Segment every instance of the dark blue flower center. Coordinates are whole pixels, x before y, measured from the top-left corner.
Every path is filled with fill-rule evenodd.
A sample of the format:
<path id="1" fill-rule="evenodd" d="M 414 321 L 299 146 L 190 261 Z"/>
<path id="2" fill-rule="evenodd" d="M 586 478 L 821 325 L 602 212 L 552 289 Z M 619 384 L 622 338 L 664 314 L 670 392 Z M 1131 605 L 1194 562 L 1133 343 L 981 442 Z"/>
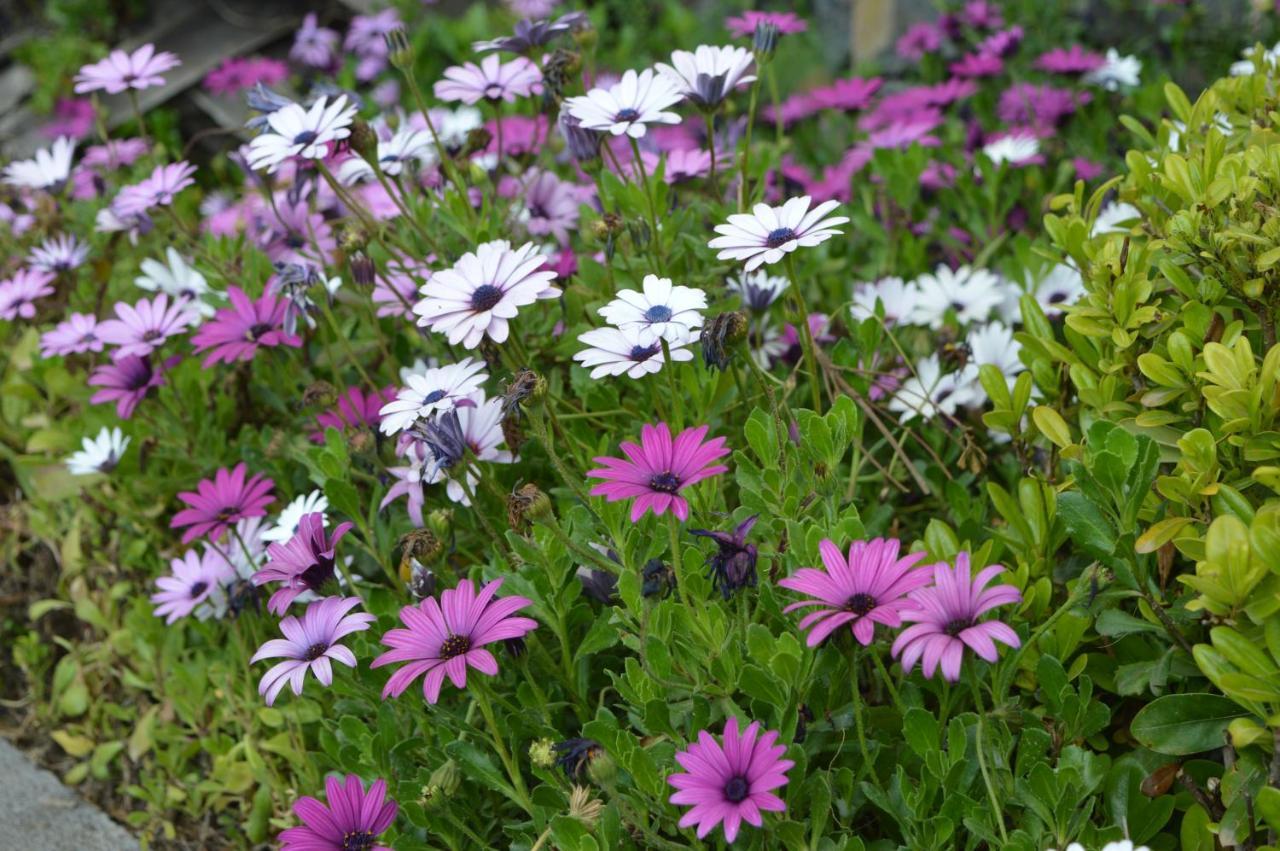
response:
<path id="1" fill-rule="evenodd" d="M 502 97 L 504 90 L 503 85 L 496 83 L 491 83 L 484 89 L 484 96 L 487 98 L 496 100 Z"/>
<path id="2" fill-rule="evenodd" d="M 621 110 L 616 114 L 615 119 L 616 122 L 633 122 L 640 118 L 640 114 L 636 109 L 628 107 Z"/>
<path id="3" fill-rule="evenodd" d="M 650 477 L 649 487 L 653 490 L 665 493 L 673 494 L 678 491 L 680 484 L 680 479 L 675 475 L 669 471 L 656 474 Z"/>
<path id="4" fill-rule="evenodd" d="M 766 245 L 770 248 L 776 248 L 796 239 L 796 235 L 795 231 L 787 227 L 782 227 L 773 230 L 766 236 Z"/>
<path id="5" fill-rule="evenodd" d="M 648 360 L 658 353 L 661 349 L 660 344 L 655 343 L 649 346 L 634 346 L 629 353 L 629 359 L 636 362 L 640 362 Z"/>
<path id="6" fill-rule="evenodd" d="M 450 659 L 464 654 L 470 650 L 471 643 L 468 637 L 454 634 L 450 634 L 441 645 L 439 655 L 441 659 Z"/>
<path id="7" fill-rule="evenodd" d="M 251 341 L 256 341 L 273 329 L 273 325 L 266 323 L 258 323 L 251 326 L 247 329 L 247 338 Z"/>
<path id="8" fill-rule="evenodd" d="M 375 835 L 368 831 L 361 830 L 345 833 L 343 836 L 342 851 L 365 851 L 374 847 L 376 839 Z"/>
<path id="9" fill-rule="evenodd" d="M 190 589 L 190 597 L 194 599 L 198 598 L 208 589 L 209 585 L 206 581 L 202 580 L 192 585 Z"/>
<path id="10" fill-rule="evenodd" d="M 738 803 L 744 800 L 748 796 L 750 789 L 748 780 L 740 775 L 736 775 L 727 782 L 724 787 L 724 795 L 727 800 L 733 803 Z"/>
<path id="11" fill-rule="evenodd" d="M 956 637 L 959 633 L 973 625 L 972 619 L 966 618 L 958 618 L 950 621 L 943 627 L 943 632 L 952 637 Z"/>
<path id="12" fill-rule="evenodd" d="M 315 141 L 318 137 L 318 134 L 314 131 L 310 130 L 306 130 L 294 136 L 294 144 L 309 145 Z"/>
<path id="13" fill-rule="evenodd" d="M 868 613 L 873 610 L 876 606 L 877 601 L 873 596 L 865 593 L 858 593 L 849 598 L 844 607 L 848 611 L 860 616 Z"/>
<path id="14" fill-rule="evenodd" d="M 323 656 L 325 652 L 329 649 L 330 644 L 322 642 L 311 645 L 306 651 L 303 657 L 306 661 L 313 661 Z"/>
<path id="15" fill-rule="evenodd" d="M 425 396 L 423 400 L 423 404 L 431 404 L 439 401 L 446 396 L 446 391 L 439 389 L 432 391 Z"/>
<path id="16" fill-rule="evenodd" d="M 471 305 L 473 310 L 477 312 L 489 311 L 501 301 L 504 294 L 499 287 L 489 284 L 484 284 L 474 290 L 471 297 Z"/>
<path id="17" fill-rule="evenodd" d="M 644 313 L 644 317 L 648 322 L 655 323 L 661 323 L 670 321 L 673 315 L 672 311 L 668 306 L 662 305 L 653 305 Z"/>

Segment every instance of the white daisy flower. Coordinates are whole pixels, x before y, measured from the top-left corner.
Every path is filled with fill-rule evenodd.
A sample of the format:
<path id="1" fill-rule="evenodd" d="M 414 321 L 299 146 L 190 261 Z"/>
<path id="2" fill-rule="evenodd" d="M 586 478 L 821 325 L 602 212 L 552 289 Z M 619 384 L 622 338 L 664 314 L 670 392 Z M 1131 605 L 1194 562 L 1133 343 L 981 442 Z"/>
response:
<path id="1" fill-rule="evenodd" d="M 591 369 L 590 378 L 625 375 L 634 379 L 660 371 L 664 362 L 664 356 L 660 342 L 651 335 L 646 337 L 639 329 L 626 330 L 612 327 L 603 327 L 588 331 L 578 336 L 578 341 L 589 347 L 572 356 L 585 368 Z M 671 359 L 676 362 L 692 361 L 694 355 L 687 347 L 687 341 L 680 344 L 669 344 Z"/>
<path id="2" fill-rule="evenodd" d="M 393 435 L 434 414 L 448 410 L 465 401 L 469 395 L 479 390 L 488 377 L 484 371 L 485 363 L 468 357 L 457 363 L 442 367 L 426 367 L 402 376 L 406 386 L 399 390 L 396 399 L 389 402 L 380 409 L 380 430 L 387 435 Z"/>
<path id="3" fill-rule="evenodd" d="M 1073 266 L 1066 263 L 1060 263 L 1054 265 L 1043 278 L 1036 283 L 1033 292 L 1034 296 L 1047 316 L 1060 315 L 1066 307 L 1078 301 L 1086 292 L 1081 273 Z"/>
<path id="4" fill-rule="evenodd" d="M 636 330 L 640 339 L 651 342 L 661 338 L 674 345 L 690 341 L 703 323 L 702 311 L 708 307 L 705 292 L 700 289 L 673 285 L 671 280 L 650 274 L 643 279 L 643 291 L 625 290 L 618 292 L 615 299 L 599 309 L 598 313 L 610 324 L 627 331 Z"/>
<path id="5" fill-rule="evenodd" d="M 1120 840 L 1122 841 L 1110 842 L 1101 848 L 1101 851 L 1151 851 L 1147 846 L 1135 846 L 1131 840 Z M 1087 851 L 1080 843 L 1073 842 L 1066 847 L 1064 851 Z M 1048 849 L 1048 851 L 1055 851 L 1055 849 Z"/>
<path id="6" fill-rule="evenodd" d="M 1243 58 L 1230 66 L 1230 76 L 1251 76 L 1257 72 L 1257 66 L 1254 60 L 1255 48 L 1251 46 L 1242 50 L 1241 54 Z M 1264 47 L 1261 51 L 1261 56 L 1264 68 L 1273 68 L 1280 63 L 1280 43 L 1268 49 Z"/>
<path id="7" fill-rule="evenodd" d="M 59 137 L 49 148 L 37 151 L 33 158 L 15 161 L 6 166 L 3 173 L 5 183 L 19 188 L 40 189 L 48 189 L 62 185 L 70 174 L 75 147 L 75 141 L 68 137 Z"/>
<path id="8" fill-rule="evenodd" d="M 860 283 L 854 287 L 850 312 L 855 320 L 862 321 L 875 316 L 877 302 L 883 305 L 885 325 L 896 324 L 905 320 L 910 316 L 919 297 L 919 289 L 913 281 L 909 283 L 898 277 L 886 277 L 874 282 Z"/>
<path id="9" fill-rule="evenodd" d="M 65 272 L 78 267 L 88 258 L 89 246 L 79 242 L 75 236 L 63 234 L 45 240 L 41 245 L 32 249 L 30 254 L 29 265 L 42 270 L 53 273 Z"/>
<path id="10" fill-rule="evenodd" d="M 446 148 L 457 148 L 464 144 L 470 131 L 483 126 L 484 122 L 480 109 L 474 106 L 462 105 L 453 110 L 441 108 L 431 110 L 430 115 L 442 145 Z"/>
<path id="11" fill-rule="evenodd" d="M 775 263 L 797 248 L 815 246 L 842 232 L 834 227 L 849 222 L 848 217 L 823 218 L 839 206 L 839 201 L 829 200 L 810 210 L 810 196 L 789 199 L 783 206 L 775 207 L 762 203 L 756 205 L 751 214 L 730 214 L 727 224 L 716 226 L 715 231 L 721 235 L 709 241 L 708 247 L 720 249 L 717 259 L 745 260 L 745 271 L 752 271 L 766 263 Z"/>
<path id="12" fill-rule="evenodd" d="M 1112 92 L 1137 87 L 1140 83 L 1140 74 L 1143 64 L 1136 56 L 1121 56 L 1116 49 L 1112 48 L 1107 51 L 1104 64 L 1084 75 L 1083 80 L 1088 83 L 1098 85 Z"/>
<path id="13" fill-rule="evenodd" d="M 401 127 L 390 138 L 377 142 L 377 155 L 379 166 L 385 175 L 399 176 L 412 162 L 423 164 L 435 161 L 435 151 L 430 133 L 425 130 Z M 340 181 L 346 185 L 373 178 L 375 170 L 363 157 L 355 156 L 344 161 L 339 167 L 337 175 Z"/>
<path id="14" fill-rule="evenodd" d="M 743 271 L 736 276 L 726 280 L 727 288 L 739 296 L 743 307 L 757 313 L 763 313 L 778 300 L 781 295 L 790 285 L 790 281 L 784 276 L 770 274 L 767 269 L 759 269 L 751 272 Z"/>
<path id="15" fill-rule="evenodd" d="M 1091 232 L 1091 236 L 1109 233 L 1128 233 L 1131 228 L 1124 223 L 1131 224 L 1141 218 L 1141 212 L 1133 205 L 1126 202 L 1112 201 L 1102 208 L 1097 215 Z"/>
<path id="16" fill-rule="evenodd" d="M 649 68 L 637 74 L 634 70 L 627 70 L 619 81 L 607 89 L 595 87 L 585 95 L 567 98 L 564 103 L 571 115 L 577 118 L 583 128 L 608 132 L 615 136 L 624 134 L 637 139 L 643 137 L 647 131 L 647 125 L 652 123 L 677 124 L 682 120 L 679 115 L 665 110 L 682 100 L 683 94 L 666 78 Z"/>
<path id="17" fill-rule="evenodd" d="M 514 251 L 506 240 L 496 240 L 479 245 L 475 252 L 468 252 L 449 269 L 436 272 L 421 289 L 423 298 L 414 305 L 414 311 L 419 317 L 417 324 L 447 335 L 450 344 L 462 343 L 465 348 L 475 349 L 486 335 L 497 343 L 505 342 L 509 333 L 508 321 L 516 316 L 519 308 L 540 299 L 558 298 L 560 290 L 550 285 L 556 276 L 554 271 L 542 270 L 548 261 L 531 242 Z"/>
<path id="18" fill-rule="evenodd" d="M 329 503 L 321 490 L 314 490 L 293 500 L 279 513 L 274 526 L 260 534 L 262 539 L 267 542 L 284 543 L 293 537 L 302 518 L 310 513 L 325 513 Z"/>
<path id="19" fill-rule="evenodd" d="M 331 102 L 326 98 L 319 98 L 308 110 L 294 102 L 267 115 L 268 130 L 250 142 L 247 158 L 250 166 L 255 169 L 265 168 L 273 174 L 282 163 L 292 158 L 322 159 L 330 153 L 330 143 L 350 136 L 350 126 L 357 110 L 356 105 L 348 105 L 346 95 L 340 95 Z"/>
<path id="20" fill-rule="evenodd" d="M 144 259 L 140 265 L 141 275 L 135 278 L 134 283 L 141 289 L 166 293 L 176 299 L 190 301 L 188 306 L 207 319 L 215 314 L 215 308 L 205 300 L 211 291 L 204 276 L 187 262 L 177 250 L 170 246 L 166 248 L 167 264 L 154 259 Z"/>
<path id="21" fill-rule="evenodd" d="M 910 315 L 910 321 L 937 330 L 945 324 L 948 313 L 953 313 L 960 324 L 985 321 L 993 310 L 1000 305 L 1004 297 L 1004 289 L 999 278 L 990 272 L 965 266 L 953 270 L 945 265 L 939 265 L 933 274 L 922 275 L 915 282 L 918 292 L 916 303 Z"/>
<path id="22" fill-rule="evenodd" d="M 108 473 L 117 466 L 130 442 L 130 438 L 124 435 L 119 427 L 109 429 L 104 427 L 95 438 L 82 438 L 82 449 L 69 456 L 66 462 L 69 471 L 74 475 L 88 475 L 96 473 Z"/>
<path id="23" fill-rule="evenodd" d="M 982 153 L 994 164 L 998 165 L 1004 163 L 1017 164 L 1026 162 L 1038 156 L 1040 148 L 1039 140 L 1033 135 L 1029 133 L 1014 133 L 987 143 L 982 149 Z"/>
<path id="24" fill-rule="evenodd" d="M 888 409 L 898 414 L 901 422 L 905 423 L 918 416 L 932 420 L 942 415 L 954 416 L 959 408 L 974 402 L 972 387 L 977 368 L 971 364 L 959 373 L 944 374 L 938 355 L 932 354 L 916 362 L 914 373 L 905 380 L 888 402 Z"/>
<path id="25" fill-rule="evenodd" d="M 673 52 L 670 65 L 663 63 L 656 64 L 656 70 L 676 88 L 684 98 L 703 109 L 713 109 L 719 106 L 736 87 L 753 82 L 756 78 L 753 73 L 754 55 L 751 50 L 741 47 L 700 45 L 692 52 L 680 50 Z"/>
<path id="26" fill-rule="evenodd" d="M 970 363 L 979 367 L 986 365 L 995 365 L 1005 377 L 1010 389 L 1018 375 L 1025 370 L 1025 366 L 1018 357 L 1021 345 L 1015 340 L 1013 330 L 997 320 L 970 330 L 966 338 Z M 986 394 L 974 373 L 975 382 L 972 391 L 974 396 L 986 400 Z"/>

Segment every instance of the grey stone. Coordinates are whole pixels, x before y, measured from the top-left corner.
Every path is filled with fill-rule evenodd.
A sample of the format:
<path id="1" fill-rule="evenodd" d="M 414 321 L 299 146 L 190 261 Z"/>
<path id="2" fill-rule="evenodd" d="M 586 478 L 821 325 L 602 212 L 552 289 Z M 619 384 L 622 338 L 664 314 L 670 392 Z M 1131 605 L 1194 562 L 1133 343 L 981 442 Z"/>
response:
<path id="1" fill-rule="evenodd" d="M 20 847 L 53 851 L 138 851 L 139 843 L 127 830 L 65 786 L 49 772 L 35 766 L 5 740 L 0 739 L 0 836 L 6 837 L 4 847 Z"/>

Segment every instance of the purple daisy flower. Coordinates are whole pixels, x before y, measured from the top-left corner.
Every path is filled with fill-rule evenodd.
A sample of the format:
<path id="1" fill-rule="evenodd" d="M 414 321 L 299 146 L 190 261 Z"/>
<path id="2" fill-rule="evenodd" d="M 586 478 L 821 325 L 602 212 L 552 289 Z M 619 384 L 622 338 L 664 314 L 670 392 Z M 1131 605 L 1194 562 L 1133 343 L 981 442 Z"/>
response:
<path id="1" fill-rule="evenodd" d="M 1041 55 L 1034 63 L 1035 67 L 1052 73 L 1069 74 L 1084 74 L 1102 67 L 1106 61 L 1103 56 L 1086 50 L 1078 44 L 1067 48 L 1054 48 Z"/>
<path id="2" fill-rule="evenodd" d="M 164 84 L 163 73 L 182 64 L 176 55 L 166 51 L 156 52 L 154 44 L 144 44 L 130 54 L 118 48 L 98 62 L 82 66 L 75 78 L 75 93 L 80 94 L 104 89 L 109 94 L 117 94 L 130 89 L 139 90 Z"/>
<path id="3" fill-rule="evenodd" d="M 252 360 L 260 348 L 269 348 L 283 345 L 297 348 L 302 346 L 301 338 L 285 334 L 282 325 L 288 303 L 266 292 L 256 301 L 251 300 L 245 292 L 237 287 L 230 287 L 227 292 L 232 307 L 219 309 L 214 319 L 204 324 L 191 339 L 196 353 L 211 350 L 202 365 L 208 367 L 221 361 L 227 363 Z"/>
<path id="4" fill-rule="evenodd" d="M 382 693 L 383 698 L 399 696 L 423 673 L 423 694 L 428 703 L 436 704 L 446 675 L 458 689 L 466 688 L 468 666 L 490 676 L 498 675 L 498 662 L 483 645 L 522 637 L 537 627 L 536 620 L 513 615 L 533 602 L 518 596 L 494 599 L 504 580 L 496 579 L 484 585 L 478 594 L 471 580 L 462 580 L 456 588 L 442 591 L 439 601 L 430 596 L 417 605 L 401 608 L 400 619 L 407 629 L 392 629 L 383 636 L 382 643 L 392 648 L 378 656 L 370 666 L 374 668 L 397 662 L 409 662 L 391 676 Z"/>
<path id="5" fill-rule="evenodd" d="M 692 427 L 684 430 L 673 441 L 667 422 L 641 426 L 641 444 L 625 441 L 619 444 L 627 459 L 604 456 L 592 459 L 603 467 L 588 471 L 587 476 L 604 480 L 591 489 L 591 495 L 604 496 L 610 502 L 638 497 L 632 505 L 630 516 L 632 522 L 638 522 L 649 509 L 658 517 L 670 508 L 680 521 L 687 520 L 689 512 L 688 501 L 678 492 L 700 481 L 727 471 L 727 465 L 711 463 L 731 453 L 721 436 L 702 442 L 710 426 Z"/>
<path id="6" fill-rule="evenodd" d="M 936 52 L 941 48 L 944 38 L 944 34 L 940 28 L 933 23 L 921 22 L 910 25 L 896 43 L 895 50 L 898 56 L 904 59 L 917 61 L 928 55 Z"/>
<path id="7" fill-rule="evenodd" d="M 225 558 L 212 549 L 206 549 L 203 553 L 191 548 L 182 557 L 171 560 L 171 575 L 159 577 L 156 581 L 158 591 L 149 598 L 156 605 L 154 616 L 165 617 L 168 624 L 189 615 L 215 592 L 235 577 L 234 570 Z"/>
<path id="8" fill-rule="evenodd" d="M 30 319 L 35 317 L 35 300 L 54 294 L 54 289 L 51 284 L 55 277 L 50 273 L 38 268 L 21 268 L 11 277 L 0 282 L 0 319 L 12 321 L 19 318 Z"/>
<path id="9" fill-rule="evenodd" d="M 366 427 L 375 430 L 381 421 L 380 409 L 396 398 L 397 390 L 393 385 L 367 392 L 356 385 L 347 389 L 338 399 L 334 409 L 317 415 L 315 419 L 319 429 L 310 435 L 310 441 L 321 444 L 325 441 L 324 430 L 331 428 L 342 431 L 348 428 Z"/>
<path id="10" fill-rule="evenodd" d="M 1021 641 L 1012 628 L 1000 621 L 978 621 L 981 615 L 997 606 L 1020 602 L 1022 598 L 1018 589 L 1011 585 L 985 586 L 996 576 L 1005 571 L 1002 565 L 989 565 L 970 580 L 970 554 L 962 552 L 957 554 L 954 568 L 944 562 L 932 565 L 933 585 L 915 590 L 908 595 L 912 605 L 901 611 L 902 620 L 914 624 L 899 634 L 892 647 L 891 654 L 899 658 L 904 671 L 910 671 L 922 657 L 922 673 L 929 678 L 940 668 L 944 680 L 958 681 L 966 645 L 985 661 L 994 662 L 998 659 L 996 640 L 1016 649 Z"/>
<path id="11" fill-rule="evenodd" d="M 457 101 L 470 105 L 485 100 L 492 102 L 505 101 L 512 104 L 517 98 L 541 93 L 543 89 L 541 70 L 528 58 L 520 56 L 504 64 L 496 53 L 483 58 L 480 65 L 468 62 L 460 66 L 453 66 L 445 70 L 443 79 L 434 84 L 435 95 L 442 100 Z"/>
<path id="12" fill-rule="evenodd" d="M 696 825 L 698 839 L 704 838 L 718 825 L 722 825 L 726 842 L 734 842 L 744 821 L 756 827 L 763 826 L 762 812 L 785 812 L 786 804 L 772 791 L 788 784 L 786 772 L 794 766 L 794 761 L 781 758 L 786 750 L 785 746 L 775 744 L 779 734 L 775 731 L 760 732 L 760 724 L 754 721 L 740 734 L 737 719 L 730 717 L 726 722 L 720 743 L 705 730 L 699 732 L 697 741 L 675 755 L 675 759 L 685 771 L 668 776 L 667 782 L 677 790 L 669 799 L 672 804 L 693 805 L 680 819 L 679 826 L 683 828 Z"/>
<path id="13" fill-rule="evenodd" d="M 819 548 L 825 569 L 804 568 L 777 583 L 783 587 L 808 595 L 811 599 L 785 606 L 785 612 L 813 606 L 820 607 L 801 618 L 798 626 L 800 630 L 810 629 L 805 643 L 811 647 L 817 646 L 838 628 L 847 624 L 855 637 L 864 647 L 872 642 L 876 623 L 895 629 L 902 625 L 901 612 L 910 605 L 906 595 L 932 581 L 932 571 L 914 567 L 925 556 L 925 552 L 914 552 L 899 558 L 900 542 L 895 539 L 877 539 L 853 542 L 846 557 L 830 539 L 820 541 Z"/>
<path id="14" fill-rule="evenodd" d="M 376 617 L 368 613 L 347 614 L 362 602 L 359 598 L 328 597 L 311 603 L 301 619 L 291 615 L 280 622 L 280 628 L 285 637 L 266 641 L 251 658 L 251 664 L 264 659 L 284 657 L 285 661 L 275 664 L 261 679 L 258 690 L 269 707 L 288 682 L 296 696 L 301 694 L 306 673 L 310 670 L 326 688 L 333 683 L 331 660 L 354 668 L 357 660 L 351 650 L 338 642 L 351 633 L 367 630 Z"/>
<path id="15" fill-rule="evenodd" d="M 362 781 L 357 775 L 347 775 L 344 783 L 336 777 L 326 777 L 327 807 L 317 799 L 309 796 L 302 797 L 294 805 L 294 812 L 303 822 L 302 826 L 287 829 L 280 834 L 281 851 L 393 851 L 387 846 L 376 844 L 377 837 L 391 825 L 398 811 L 397 803 L 386 798 L 386 782 L 381 779 L 374 781 L 366 792 Z"/>
<path id="16" fill-rule="evenodd" d="M 306 15 L 302 24 L 296 32 L 294 43 L 290 49 L 289 58 L 302 64 L 317 68 L 327 68 L 333 65 L 335 60 L 335 53 L 339 40 L 339 34 L 334 30 L 319 26 L 317 16 L 314 12 Z"/>
<path id="17" fill-rule="evenodd" d="M 111 204 L 114 213 L 121 218 L 136 216 L 158 206 L 166 206 L 171 205 L 178 192 L 194 184 L 193 176 L 196 171 L 196 167 L 184 161 L 158 166 L 152 171 L 151 175 L 140 183 L 122 188 Z"/>
<path id="18" fill-rule="evenodd" d="M 97 334 L 97 321 L 91 314 L 71 313 L 68 318 L 41 336 L 41 355 L 45 357 L 103 351 L 104 344 Z"/>
<path id="19" fill-rule="evenodd" d="M 87 380 L 89 385 L 103 388 L 90 397 L 91 405 L 114 401 L 117 405 L 117 415 L 123 419 L 129 419 L 137 405 L 145 398 L 152 389 L 166 383 L 163 374 L 180 359 L 175 357 L 158 364 L 146 357 L 127 356 L 113 362 L 98 366 Z"/>
<path id="20" fill-rule="evenodd" d="M 121 347 L 112 353 L 114 359 L 131 356 L 146 356 L 162 345 L 167 338 L 180 334 L 200 318 L 187 308 L 187 301 L 179 301 L 170 305 L 166 294 L 161 293 L 151 300 L 141 299 L 133 306 L 118 301 L 115 306 L 116 319 L 106 320 L 97 326 L 97 337 L 104 342 Z"/>
<path id="21" fill-rule="evenodd" d="M 228 527 L 245 518 L 265 516 L 267 506 L 275 500 L 272 492 L 274 481 L 257 473 L 246 479 L 246 465 L 242 462 L 231 470 L 224 468 L 217 470 L 213 479 L 199 481 L 195 492 L 180 492 L 177 497 L 188 506 L 172 517 L 170 528 L 188 527 L 183 536 L 183 544 L 188 543 L 198 537 L 206 535 L 211 542 L 220 539 Z"/>
<path id="22" fill-rule="evenodd" d="M 79 242 L 75 236 L 63 234 L 45 240 L 41 245 L 32 249 L 28 260 L 32 267 L 55 274 L 72 270 L 82 265 L 88 256 L 89 246 Z"/>
<path id="23" fill-rule="evenodd" d="M 580 199 L 578 189 L 574 184 L 562 180 L 552 172 L 535 170 L 526 175 L 524 182 L 524 211 L 520 218 L 528 234 L 533 237 L 552 237 L 561 245 L 568 245 L 570 233 L 576 230 L 578 224 Z"/>
<path id="24" fill-rule="evenodd" d="M 731 34 L 736 37 L 752 36 L 760 23 L 775 26 L 780 34 L 792 34 L 807 31 L 807 22 L 792 12 L 779 12 L 748 10 L 738 16 L 725 19 L 725 25 Z"/>
<path id="25" fill-rule="evenodd" d="M 884 81 L 880 78 L 866 78 L 853 77 L 846 79 L 837 80 L 828 86 L 814 89 L 807 94 L 817 108 L 848 111 L 865 109 L 871 102 L 873 96 L 881 87 Z"/>
<path id="26" fill-rule="evenodd" d="M 312 512 L 302 517 L 293 536 L 285 544 L 273 543 L 266 548 L 269 560 L 252 578 L 253 584 L 259 586 L 272 582 L 283 582 L 268 601 L 268 608 L 273 614 L 282 615 L 297 597 L 308 591 L 319 592 L 334 576 L 337 544 L 354 525 L 349 522 L 338 525 L 332 535 L 327 535 L 324 528 L 325 518 L 322 512 Z"/>

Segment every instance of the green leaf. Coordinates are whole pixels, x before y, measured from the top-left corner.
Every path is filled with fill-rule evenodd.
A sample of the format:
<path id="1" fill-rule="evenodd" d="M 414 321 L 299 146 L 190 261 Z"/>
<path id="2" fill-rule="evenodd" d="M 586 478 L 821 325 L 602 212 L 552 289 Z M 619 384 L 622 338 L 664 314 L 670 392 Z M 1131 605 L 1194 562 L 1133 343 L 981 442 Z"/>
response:
<path id="1" fill-rule="evenodd" d="M 1195 754 L 1221 747 L 1225 742 L 1226 728 L 1232 720 L 1249 714 L 1228 697 L 1206 693 L 1168 694 L 1156 699 L 1139 711 L 1131 723 L 1131 734 L 1144 746 L 1158 753 L 1179 756 Z"/>
<path id="2" fill-rule="evenodd" d="M 1109 556 L 1114 552 L 1116 544 L 1116 534 L 1110 522 L 1100 509 L 1079 492 L 1069 491 L 1058 496 L 1057 513 L 1062 519 L 1072 540 L 1094 555 Z"/>

